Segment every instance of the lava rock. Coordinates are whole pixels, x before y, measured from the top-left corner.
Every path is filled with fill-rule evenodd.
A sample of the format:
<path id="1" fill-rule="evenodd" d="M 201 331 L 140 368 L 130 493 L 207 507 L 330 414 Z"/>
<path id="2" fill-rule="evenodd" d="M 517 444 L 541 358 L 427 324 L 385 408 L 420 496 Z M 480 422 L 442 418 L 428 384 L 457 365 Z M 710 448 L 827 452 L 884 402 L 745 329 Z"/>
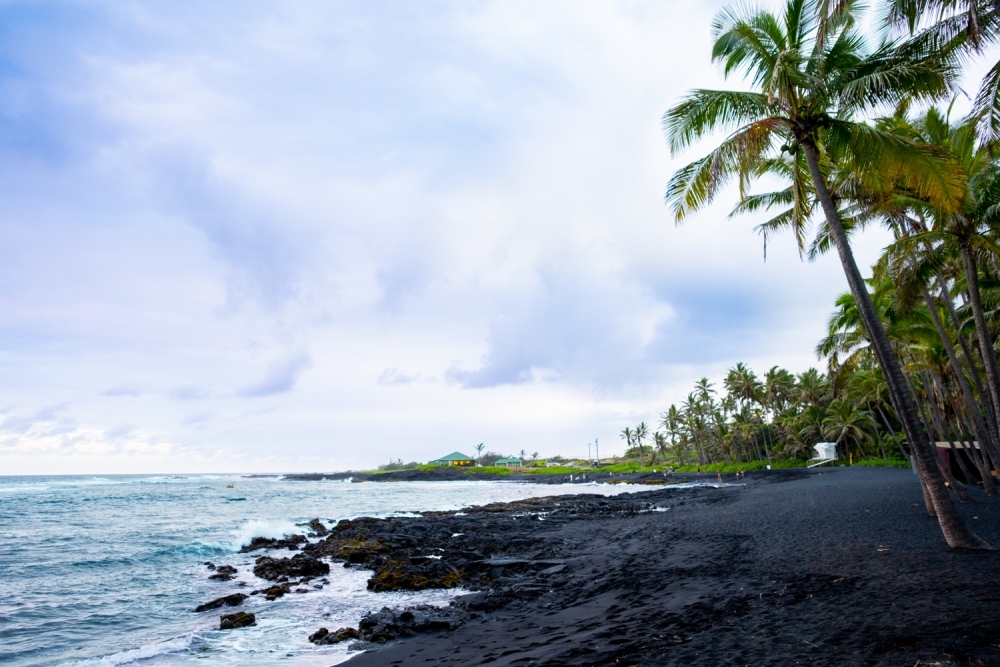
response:
<path id="1" fill-rule="evenodd" d="M 272 549 L 279 549 L 298 550 L 300 545 L 307 541 L 306 536 L 299 534 L 295 534 L 282 539 L 259 537 L 254 537 L 248 545 L 243 546 L 240 550 L 241 554 L 263 549 L 267 550 Z"/>
<path id="2" fill-rule="evenodd" d="M 330 569 L 328 564 L 308 554 L 300 553 L 291 558 L 281 558 L 277 559 L 266 556 L 259 557 L 255 562 L 254 573 L 258 577 L 272 581 L 277 580 L 281 577 L 311 577 L 328 574 Z"/>
<path id="3" fill-rule="evenodd" d="M 361 639 L 375 643 L 381 643 L 401 637 L 408 637 L 420 633 L 454 629 L 460 626 L 463 622 L 453 609 L 441 608 L 426 605 L 412 606 L 401 611 L 385 608 L 378 612 L 366 614 L 359 623 L 358 631 Z"/>
<path id="4" fill-rule="evenodd" d="M 230 565 L 222 565 L 215 568 L 215 574 L 209 576 L 209 579 L 227 581 L 233 579 L 238 572 L 236 568 Z"/>
<path id="5" fill-rule="evenodd" d="M 335 644 L 343 641 L 359 639 L 360 637 L 358 630 L 351 628 L 342 628 L 331 633 L 325 628 L 321 628 L 307 638 L 310 642 L 319 645 L 324 645 Z"/>
<path id="6" fill-rule="evenodd" d="M 315 533 L 317 537 L 321 537 L 325 536 L 328 532 L 328 530 L 324 524 L 317 518 L 309 522 L 308 527 Z"/>
<path id="7" fill-rule="evenodd" d="M 264 594 L 267 601 L 272 601 L 283 596 L 291 591 L 291 582 L 287 582 L 283 584 L 271 586 L 265 589 L 253 590 L 250 595 Z"/>
<path id="8" fill-rule="evenodd" d="M 381 566 L 369 580 L 367 585 L 368 589 L 377 592 L 406 590 L 416 591 L 434 588 L 454 588 L 460 585 L 463 577 L 460 571 L 440 559 L 428 559 L 414 565 L 412 559 L 407 561 L 390 561 Z"/>
<path id="9" fill-rule="evenodd" d="M 224 596 L 200 605 L 195 608 L 195 612 L 202 612 L 226 606 L 239 606 L 248 596 L 241 593 L 237 593 L 232 595 Z"/>
<path id="10" fill-rule="evenodd" d="M 220 618 L 220 630 L 224 630 L 240 628 L 255 625 L 255 614 L 247 612 L 235 612 L 237 613 L 222 615 Z"/>

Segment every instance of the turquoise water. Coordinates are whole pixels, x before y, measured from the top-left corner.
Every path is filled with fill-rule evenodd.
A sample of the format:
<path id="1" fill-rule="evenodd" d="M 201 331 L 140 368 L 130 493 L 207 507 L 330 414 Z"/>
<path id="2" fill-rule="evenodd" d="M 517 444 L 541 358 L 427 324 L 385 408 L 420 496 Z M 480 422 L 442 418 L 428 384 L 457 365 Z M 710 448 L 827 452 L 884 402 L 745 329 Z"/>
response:
<path id="1" fill-rule="evenodd" d="M 366 590 L 367 572 L 334 566 L 324 590 L 283 597 L 270 603 L 254 595 L 240 608 L 257 614 L 256 627 L 218 632 L 218 610 L 195 615 L 194 606 L 220 596 L 263 586 L 251 573 L 254 555 L 237 553 L 240 546 L 256 535 L 276 537 L 304 530 L 294 525 L 318 517 L 328 524 L 343 518 L 450 509 L 535 496 L 587 492 L 614 494 L 627 490 L 615 486 L 543 485 L 496 482 L 397 483 L 293 482 L 277 478 L 195 476 L 0 477 L 0 664 L 20 667 L 49 666 L 97 667 L 181 665 L 328 666 L 346 660 L 346 646 L 314 647 L 306 639 L 316 628 L 355 625 L 363 613 L 386 606 L 419 603 L 445 604 L 457 592 L 373 593 Z M 229 582 L 209 581 L 205 561 L 236 566 L 239 578 Z"/>

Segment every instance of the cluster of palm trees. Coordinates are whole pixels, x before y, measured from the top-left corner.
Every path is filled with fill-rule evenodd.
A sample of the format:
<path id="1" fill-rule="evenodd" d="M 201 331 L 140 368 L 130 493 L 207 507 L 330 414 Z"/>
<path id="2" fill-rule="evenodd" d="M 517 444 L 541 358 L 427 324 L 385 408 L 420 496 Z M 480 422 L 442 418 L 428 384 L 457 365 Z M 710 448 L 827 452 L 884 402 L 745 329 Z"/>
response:
<path id="1" fill-rule="evenodd" d="M 628 447 L 626 455 L 649 465 L 657 463 L 687 465 L 762 463 L 791 459 L 807 460 L 813 456 L 812 446 L 822 440 L 836 443 L 843 458 L 854 457 L 907 457 L 903 443 L 894 435 L 899 428 L 881 403 L 885 397 L 871 392 L 870 375 L 858 369 L 846 383 L 839 384 L 813 368 L 796 376 L 784 369 L 773 367 L 761 378 L 742 362 L 729 371 L 723 382 L 725 394 L 720 396 L 708 378 L 702 378 L 680 406 L 672 405 L 660 415 L 660 429 L 650 436 L 645 421 L 621 433 Z M 645 440 L 652 440 L 648 451 L 643 448 Z"/>
<path id="2" fill-rule="evenodd" d="M 957 490 L 932 441 L 974 437 L 980 444 L 976 460 L 983 472 L 1000 467 L 1000 371 L 995 348 L 998 258 L 996 214 L 1000 213 L 1000 62 L 987 75 L 967 117 L 953 120 L 951 111 L 963 65 L 1000 35 L 1000 10 L 992 0 L 889 0 L 877 5 L 876 35 L 863 32 L 859 6 L 851 0 L 788 0 L 779 13 L 742 5 L 720 12 L 713 24 L 713 59 L 723 64 L 726 76 L 741 74 L 752 90 L 694 90 L 664 115 L 663 124 L 672 152 L 722 133 L 726 138 L 707 155 L 679 170 L 669 182 L 666 198 L 679 222 L 711 202 L 731 184 L 739 186 L 733 214 L 768 212 L 769 218 L 757 228 L 766 243 L 773 233 L 791 230 L 801 253 L 811 256 L 836 249 L 851 291 L 842 299 L 821 350 L 831 361 L 830 383 L 836 388 L 857 386 L 861 396 L 870 391 L 869 410 L 858 410 L 858 429 L 867 413 L 902 442 L 915 459 L 928 512 L 938 518 L 946 540 L 952 547 L 987 548 L 959 516 L 948 489 Z M 854 258 L 849 237 L 873 222 L 888 226 L 896 238 L 866 281 Z M 825 406 L 828 413 L 842 411 L 846 422 L 858 400 Z M 752 192 L 751 186 L 762 178 L 782 185 L 772 192 Z M 771 432 L 776 412 L 760 408 L 764 434 Z M 737 413 L 752 403 L 736 394 Z"/>

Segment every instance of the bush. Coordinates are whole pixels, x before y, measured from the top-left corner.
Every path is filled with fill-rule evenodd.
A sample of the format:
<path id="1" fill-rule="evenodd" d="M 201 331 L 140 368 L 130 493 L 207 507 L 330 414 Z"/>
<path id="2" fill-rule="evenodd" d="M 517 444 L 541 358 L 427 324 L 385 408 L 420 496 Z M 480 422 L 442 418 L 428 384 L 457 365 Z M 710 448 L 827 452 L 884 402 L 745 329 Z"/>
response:
<path id="1" fill-rule="evenodd" d="M 384 472 L 400 470 L 415 469 L 421 467 L 421 464 L 417 462 L 403 463 L 402 459 L 398 459 L 395 461 L 390 461 L 390 463 L 378 466 L 378 471 L 382 471 Z"/>
<path id="2" fill-rule="evenodd" d="M 879 458 L 867 458 L 855 462 L 853 465 L 865 467 L 879 467 L 902 468 L 910 468 L 910 464 L 908 461 L 896 458 L 883 459 Z"/>
<path id="3" fill-rule="evenodd" d="M 718 463 L 705 465 L 700 466 L 701 472 L 718 473 L 731 473 L 743 470 L 761 470 L 766 469 L 767 461 L 754 461 L 745 463 L 733 464 Z M 805 467 L 808 462 L 798 459 L 787 459 L 789 460 L 775 461 L 772 464 L 772 469 L 781 469 Z M 690 465 L 673 469 L 678 472 L 696 472 L 699 468 L 697 465 Z"/>

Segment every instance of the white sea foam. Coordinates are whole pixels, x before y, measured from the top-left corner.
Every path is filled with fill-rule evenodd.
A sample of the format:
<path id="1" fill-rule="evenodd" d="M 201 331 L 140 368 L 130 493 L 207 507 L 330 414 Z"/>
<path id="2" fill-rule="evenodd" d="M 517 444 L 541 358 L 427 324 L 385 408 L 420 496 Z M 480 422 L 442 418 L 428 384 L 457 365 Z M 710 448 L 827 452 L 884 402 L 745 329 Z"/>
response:
<path id="1" fill-rule="evenodd" d="M 228 545 L 230 549 L 237 551 L 243 546 L 249 544 L 253 537 L 260 537 L 280 539 L 286 536 L 301 532 L 300 528 L 296 526 L 294 522 L 285 520 L 248 520 L 232 532 L 233 539 Z"/>
<path id="2" fill-rule="evenodd" d="M 59 667 L 117 667 L 167 654 L 180 652 L 188 649 L 194 638 L 194 633 L 185 636 L 157 643 L 126 650 L 106 656 L 64 663 Z"/>

